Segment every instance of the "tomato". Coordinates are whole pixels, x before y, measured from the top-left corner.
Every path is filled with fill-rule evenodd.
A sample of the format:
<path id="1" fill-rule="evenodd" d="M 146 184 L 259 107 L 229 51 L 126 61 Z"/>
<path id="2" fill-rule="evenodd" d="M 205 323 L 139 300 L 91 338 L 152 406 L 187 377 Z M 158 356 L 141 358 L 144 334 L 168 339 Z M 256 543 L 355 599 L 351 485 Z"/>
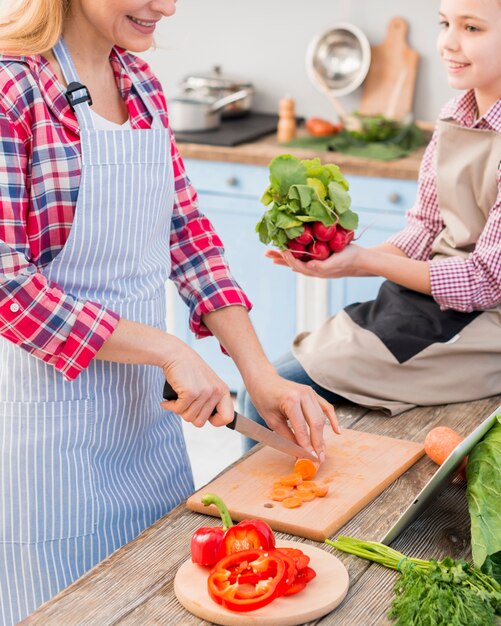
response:
<path id="1" fill-rule="evenodd" d="M 317 136 L 319 137 L 332 135 L 337 133 L 342 130 L 342 124 L 333 124 L 328 121 L 324 119 L 318 118 L 308 118 L 305 123 L 307 131 L 313 136 Z"/>
<path id="2" fill-rule="evenodd" d="M 313 238 L 311 227 L 305 224 L 303 233 L 295 238 L 293 241 L 304 246 L 305 246 L 312 242 Z"/>
<path id="3" fill-rule="evenodd" d="M 293 560 L 273 550 L 269 551 L 256 549 L 237 552 L 225 557 L 218 562 L 210 572 L 208 580 L 208 592 L 212 599 L 219 604 L 231 610 L 241 612 L 256 610 L 268 604 L 287 590 L 292 584 L 295 573 Z"/>
<path id="4" fill-rule="evenodd" d="M 333 224 L 326 227 L 322 222 L 318 221 L 313 223 L 312 227 L 312 231 L 315 239 L 322 241 L 329 241 L 333 236 L 336 231 L 337 225 Z"/>
<path id="5" fill-rule="evenodd" d="M 326 242 L 314 240 L 312 244 L 306 248 L 306 252 L 309 253 L 308 257 L 309 259 L 324 260 L 330 256 L 331 252 L 329 246 Z"/>

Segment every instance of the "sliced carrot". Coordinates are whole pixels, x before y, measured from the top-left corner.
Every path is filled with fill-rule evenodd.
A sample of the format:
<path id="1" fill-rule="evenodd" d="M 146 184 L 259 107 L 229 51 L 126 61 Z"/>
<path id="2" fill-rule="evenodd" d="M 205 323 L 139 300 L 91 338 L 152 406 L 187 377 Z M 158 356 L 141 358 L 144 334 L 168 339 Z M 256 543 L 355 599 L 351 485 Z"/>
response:
<path id="1" fill-rule="evenodd" d="M 304 480 L 311 480 L 316 474 L 319 466 L 320 465 L 309 459 L 303 458 L 299 458 L 295 463 L 294 468 L 294 472 L 299 474 Z"/>
<path id="2" fill-rule="evenodd" d="M 291 496 L 291 497 L 286 498 L 282 501 L 282 505 L 287 508 L 297 508 L 301 506 L 302 505 L 302 501 L 299 497 L 295 496 Z"/>
<path id="3" fill-rule="evenodd" d="M 317 483 L 313 481 L 304 481 L 295 488 L 299 491 L 314 491 L 317 486 Z"/>
<path id="4" fill-rule="evenodd" d="M 295 498 L 296 497 L 300 498 L 303 502 L 308 502 L 313 500 L 316 498 L 316 494 L 312 491 L 302 490 L 301 491 L 297 489 L 295 494 Z"/>
<path id="5" fill-rule="evenodd" d="M 283 486 L 280 488 L 278 487 L 273 489 L 270 496 L 272 500 L 277 501 L 282 501 L 286 498 L 291 496 L 295 494 L 293 490 Z"/>
<path id="6" fill-rule="evenodd" d="M 291 473 L 291 474 L 284 476 L 280 477 L 279 481 L 282 485 L 291 487 L 296 486 L 302 483 L 303 479 L 301 475 L 297 473 Z"/>
<path id="7" fill-rule="evenodd" d="M 313 489 L 313 493 L 314 493 L 316 497 L 324 497 L 328 494 L 329 489 L 328 485 L 324 484 L 316 484 L 315 488 Z"/>

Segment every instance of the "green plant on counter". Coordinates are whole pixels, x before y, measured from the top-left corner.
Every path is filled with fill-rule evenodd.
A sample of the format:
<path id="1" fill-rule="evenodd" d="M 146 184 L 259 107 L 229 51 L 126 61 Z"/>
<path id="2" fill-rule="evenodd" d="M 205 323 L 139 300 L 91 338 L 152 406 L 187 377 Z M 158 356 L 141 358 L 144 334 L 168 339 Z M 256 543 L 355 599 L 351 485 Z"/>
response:
<path id="1" fill-rule="evenodd" d="M 326 540 L 327 544 L 347 553 L 373 561 L 402 573 L 394 586 L 395 598 L 391 606 L 388 616 L 396 621 L 396 626 L 494 626 L 496 622 L 496 615 L 501 615 L 501 585 L 493 578 L 463 561 L 447 558 L 441 561 L 427 561 L 408 557 L 392 548 L 376 542 L 366 541 L 340 535 L 335 541 Z"/>

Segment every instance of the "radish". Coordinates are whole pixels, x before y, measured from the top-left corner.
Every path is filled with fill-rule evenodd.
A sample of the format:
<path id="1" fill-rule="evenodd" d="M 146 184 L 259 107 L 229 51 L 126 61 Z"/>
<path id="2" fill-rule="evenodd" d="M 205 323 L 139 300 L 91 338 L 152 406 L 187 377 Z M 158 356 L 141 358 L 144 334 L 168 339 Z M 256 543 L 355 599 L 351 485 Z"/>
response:
<path id="1" fill-rule="evenodd" d="M 325 226 L 322 222 L 318 221 L 312 223 L 312 231 L 315 239 L 319 241 L 328 241 L 334 236 L 337 227 L 335 223 L 329 226 Z"/>
<path id="2" fill-rule="evenodd" d="M 306 250 L 306 246 L 298 242 L 296 237 L 296 239 L 290 240 L 287 245 L 288 248 L 296 259 L 303 260 L 301 259 L 305 258 L 304 254 Z"/>
<path id="3" fill-rule="evenodd" d="M 298 236 L 293 240 L 300 244 L 306 246 L 311 243 L 314 237 L 313 236 L 311 228 L 307 225 L 305 223 L 304 227 L 304 231 L 301 233 L 302 234 Z"/>
<path id="4" fill-rule="evenodd" d="M 354 236 L 354 231 L 345 229 L 339 226 L 336 231 L 328 243 L 330 248 L 334 252 L 340 252 L 353 240 Z"/>
<path id="5" fill-rule="evenodd" d="M 329 246 L 326 242 L 314 240 L 307 248 L 308 259 L 324 260 L 330 256 L 331 252 Z"/>

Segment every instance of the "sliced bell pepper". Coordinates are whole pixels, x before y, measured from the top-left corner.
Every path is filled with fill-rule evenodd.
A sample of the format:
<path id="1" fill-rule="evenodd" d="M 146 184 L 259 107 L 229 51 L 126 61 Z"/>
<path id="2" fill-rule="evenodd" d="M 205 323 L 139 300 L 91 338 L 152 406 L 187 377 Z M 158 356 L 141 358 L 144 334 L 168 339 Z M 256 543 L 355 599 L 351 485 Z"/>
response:
<path id="1" fill-rule="evenodd" d="M 253 549 L 234 553 L 222 558 L 210 572 L 208 580 L 208 593 L 214 601 L 230 610 L 240 612 L 253 611 L 270 603 L 278 596 L 283 595 L 283 590 L 290 584 L 285 582 L 289 575 L 289 567 L 281 554 L 259 549 Z"/>
<path id="2" fill-rule="evenodd" d="M 225 534 L 223 540 L 223 549 L 226 554 L 232 554 L 243 550 L 256 549 L 273 549 L 275 546 L 275 538 L 271 528 L 265 521 L 254 519 L 249 520 L 244 520 L 228 529 Z"/>

